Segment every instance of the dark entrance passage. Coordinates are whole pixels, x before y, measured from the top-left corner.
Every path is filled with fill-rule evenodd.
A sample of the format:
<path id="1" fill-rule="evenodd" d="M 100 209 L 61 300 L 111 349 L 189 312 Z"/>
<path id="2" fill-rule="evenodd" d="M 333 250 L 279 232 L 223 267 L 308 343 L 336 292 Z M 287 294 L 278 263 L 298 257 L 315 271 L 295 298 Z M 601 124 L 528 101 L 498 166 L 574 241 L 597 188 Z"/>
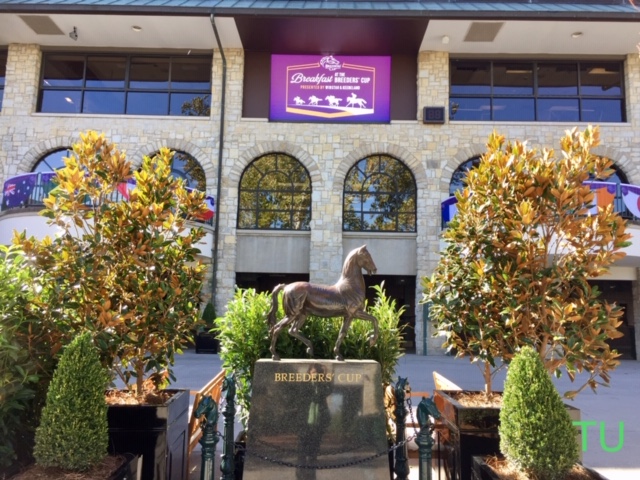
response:
<path id="1" fill-rule="evenodd" d="M 381 284 L 384 280 L 384 288 L 387 296 L 395 300 L 398 308 L 404 305 L 405 310 L 400 320 L 400 324 L 403 328 L 403 347 L 406 353 L 415 353 L 416 346 L 415 333 L 415 311 L 416 289 L 416 276 L 370 275 L 364 275 L 366 287 Z M 374 289 L 367 288 L 367 302 L 370 304 L 374 302 L 376 293 Z"/>
<path id="2" fill-rule="evenodd" d="M 601 298 L 611 303 L 615 302 L 619 306 L 623 307 L 624 313 L 619 330 L 623 335 L 621 338 L 613 339 L 607 342 L 612 348 L 617 350 L 621 355 L 620 359 L 631 359 L 635 360 L 637 356 L 635 345 L 635 330 L 633 322 L 633 305 L 632 282 L 628 281 L 598 281 L 589 281 L 591 285 L 598 286 L 601 292 Z"/>
<path id="3" fill-rule="evenodd" d="M 416 280 L 415 276 L 368 275 L 364 274 L 365 282 L 367 289 L 367 303 L 372 304 L 375 300 L 375 291 L 368 287 L 381 284 L 384 280 L 384 287 L 387 295 L 396 301 L 397 308 L 405 304 L 405 311 L 400 320 L 400 324 L 403 328 L 403 347 L 407 353 L 415 353 L 415 308 Z M 236 283 L 239 288 L 254 288 L 258 293 L 265 292 L 270 292 L 280 283 L 286 284 L 298 281 L 309 281 L 309 274 L 283 274 L 238 272 L 236 276 Z"/>
<path id="4" fill-rule="evenodd" d="M 309 274 L 284 274 L 262 273 L 236 273 L 236 285 L 240 288 L 244 289 L 251 288 L 255 289 L 259 293 L 266 292 L 270 292 L 279 284 L 284 283 L 286 284 L 298 281 L 309 281 Z"/>

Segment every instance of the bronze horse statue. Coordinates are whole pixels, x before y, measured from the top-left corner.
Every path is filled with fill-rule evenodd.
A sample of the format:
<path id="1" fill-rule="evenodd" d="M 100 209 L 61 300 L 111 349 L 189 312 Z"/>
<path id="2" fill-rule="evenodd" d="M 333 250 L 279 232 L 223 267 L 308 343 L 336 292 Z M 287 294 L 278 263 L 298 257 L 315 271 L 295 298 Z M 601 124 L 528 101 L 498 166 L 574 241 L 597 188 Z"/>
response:
<path id="1" fill-rule="evenodd" d="M 270 351 L 274 360 L 281 359 L 276 351 L 276 343 L 281 330 L 288 326 L 288 333 L 303 342 L 307 347 L 307 353 L 313 358 L 313 347 L 311 341 L 300 333 L 308 315 L 312 315 L 325 318 L 343 317 L 343 322 L 333 350 L 336 360 L 343 360 L 340 350 L 340 346 L 353 320 L 358 319 L 366 320 L 372 323 L 374 331 L 369 337 L 370 344 L 374 345 L 378 337 L 378 320 L 364 310 L 365 304 L 365 284 L 362 272 L 363 267 L 370 274 L 376 274 L 377 268 L 365 245 L 350 252 L 345 260 L 340 279 L 333 286 L 318 285 L 306 282 L 297 282 L 277 285 L 272 292 L 272 307 L 268 315 L 271 339 Z M 276 324 L 276 313 L 278 309 L 278 293 L 284 289 L 283 300 L 284 318 Z"/>

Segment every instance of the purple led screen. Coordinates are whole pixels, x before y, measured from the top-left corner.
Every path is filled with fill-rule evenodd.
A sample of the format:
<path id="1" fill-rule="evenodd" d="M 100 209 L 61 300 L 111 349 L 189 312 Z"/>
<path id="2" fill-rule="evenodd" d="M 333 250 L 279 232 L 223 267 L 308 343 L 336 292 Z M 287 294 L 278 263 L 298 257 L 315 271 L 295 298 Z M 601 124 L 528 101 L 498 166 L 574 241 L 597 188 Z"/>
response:
<path id="1" fill-rule="evenodd" d="M 351 123 L 388 123 L 390 119 L 390 57 L 373 56 L 272 55 L 271 64 L 270 121 L 289 121 Z"/>

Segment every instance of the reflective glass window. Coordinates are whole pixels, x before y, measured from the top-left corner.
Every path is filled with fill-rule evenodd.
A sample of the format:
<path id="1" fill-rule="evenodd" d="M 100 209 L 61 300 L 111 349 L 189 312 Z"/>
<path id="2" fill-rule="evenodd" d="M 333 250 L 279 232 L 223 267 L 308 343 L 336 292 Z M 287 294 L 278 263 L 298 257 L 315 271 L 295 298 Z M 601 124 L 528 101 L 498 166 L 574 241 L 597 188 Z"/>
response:
<path id="1" fill-rule="evenodd" d="M 210 116 L 212 58 L 206 56 L 156 56 L 93 54 L 89 55 L 67 54 L 44 54 L 42 80 L 38 108 L 38 112 L 65 113 L 119 114 L 145 115 Z"/>
<path id="2" fill-rule="evenodd" d="M 416 199 L 417 191 L 414 178 L 409 168 L 400 161 L 388 155 L 372 155 L 357 162 L 349 171 L 345 179 L 343 198 L 343 231 L 383 231 L 416 232 Z"/>
<path id="3" fill-rule="evenodd" d="M 125 84 L 126 68 L 126 57 L 90 56 L 87 59 L 86 86 L 93 88 L 124 88 Z"/>
<path id="4" fill-rule="evenodd" d="M 564 96 L 571 95 L 577 95 L 578 91 L 578 81 L 577 64 L 573 63 L 569 64 L 561 63 L 540 63 L 537 68 L 538 84 L 538 95 L 552 96 L 560 95 Z"/>
<path id="5" fill-rule="evenodd" d="M 533 98 L 503 98 L 497 97 L 493 99 L 493 120 L 500 121 L 531 121 L 535 120 L 535 103 Z"/>
<path id="6" fill-rule="evenodd" d="M 169 85 L 169 80 L 170 64 L 168 59 L 152 57 L 151 58 L 139 57 L 133 57 L 131 60 L 130 75 L 130 87 L 138 89 L 167 89 Z"/>
<path id="7" fill-rule="evenodd" d="M 533 73 L 532 69 L 533 65 L 529 63 L 495 63 L 493 69 L 493 93 L 505 95 L 532 95 L 533 91 Z"/>
<path id="8" fill-rule="evenodd" d="M 172 175 L 183 179 L 187 187 L 199 190 L 203 192 L 206 191 L 206 176 L 204 171 L 198 160 L 186 152 L 180 151 L 175 151 L 172 161 L 171 168 Z"/>
<path id="9" fill-rule="evenodd" d="M 454 172 L 451 178 L 449 189 L 449 195 L 454 196 L 457 191 L 463 189 L 466 185 L 466 176 L 469 171 L 479 165 L 480 161 L 480 156 L 476 156 L 460 164 Z"/>
<path id="10" fill-rule="evenodd" d="M 609 96 L 622 96 L 622 68 L 620 63 L 604 62 L 594 63 L 596 62 L 581 63 L 580 74 L 580 93 L 584 95 Z"/>
<path id="11" fill-rule="evenodd" d="M 449 114 L 450 120 L 487 121 L 605 122 L 626 122 L 622 63 L 610 61 L 595 62 L 559 61 L 473 61 L 452 59 L 450 65 L 451 78 Z"/>
<path id="12" fill-rule="evenodd" d="M 491 74 L 490 70 L 491 66 L 490 62 L 483 62 L 459 60 L 452 60 L 450 68 L 451 81 L 450 90 L 450 94 L 488 94 L 491 90 Z"/>
<path id="13" fill-rule="evenodd" d="M 245 170 L 240 181 L 239 194 L 238 229 L 266 229 L 309 230 L 311 217 L 311 181 L 308 172 L 298 160 L 288 155 L 280 153 L 271 153 L 254 160 Z"/>
<path id="14" fill-rule="evenodd" d="M 51 172 L 65 167 L 63 157 L 69 157 L 72 153 L 69 148 L 64 148 L 66 149 L 61 149 L 50 152 L 41 158 L 35 165 L 32 170 L 32 172 Z"/>

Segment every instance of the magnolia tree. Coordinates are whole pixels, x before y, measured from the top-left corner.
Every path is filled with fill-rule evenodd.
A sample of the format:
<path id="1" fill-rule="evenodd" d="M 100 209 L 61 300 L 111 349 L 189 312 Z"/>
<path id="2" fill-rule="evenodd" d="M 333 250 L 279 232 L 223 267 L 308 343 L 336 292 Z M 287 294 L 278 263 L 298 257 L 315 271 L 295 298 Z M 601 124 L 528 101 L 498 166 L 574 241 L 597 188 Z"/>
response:
<path id="1" fill-rule="evenodd" d="M 198 318 L 199 294 L 202 286 L 205 266 L 197 262 L 197 243 L 204 235 L 203 230 L 186 222 L 207 212 L 203 193 L 186 191 L 182 180 L 171 176 L 170 164 L 173 153 L 164 147 L 154 158 L 145 157 L 139 171 L 133 172 L 124 154 L 95 132 L 87 132 L 73 148 L 73 155 L 64 160 L 66 167 L 57 172 L 57 186 L 46 200 L 43 214 L 62 232 L 53 239 L 47 237 L 40 241 L 22 234 L 16 238 L 32 261 L 40 276 L 39 296 L 34 301 L 42 320 L 61 333 L 60 342 L 68 341 L 81 331 L 88 330 L 93 333 L 104 360 L 131 389 L 134 379 L 136 390 L 142 396 L 144 378 L 172 366 L 175 353 L 180 351 Z M 128 182 L 135 177 L 135 188 Z"/>
<path id="2" fill-rule="evenodd" d="M 594 390 L 600 382 L 608 385 L 610 371 L 618 365 L 618 353 L 610 349 L 607 340 L 620 337 L 621 309 L 599 299 L 599 291 L 587 282 L 606 273 L 611 264 L 626 255 L 620 250 L 628 244 L 625 221 L 609 206 L 590 214 L 595 194 L 583 183 L 591 177 L 605 178 L 612 173 L 609 160 L 591 154 L 591 149 L 600 142 L 597 128 L 588 127 L 584 132 L 569 131 L 561 141 L 561 155 L 557 159 L 553 150 L 532 149 L 522 142 L 506 143 L 504 137 L 494 133 L 488 139 L 488 149 L 477 167 L 469 171 L 464 189 L 456 194 L 458 211 L 443 235 L 447 245 L 432 276 L 423 280 L 424 301 L 431 304 L 430 312 L 437 334 L 445 336 L 444 346 L 481 364 L 487 392 L 491 392 L 491 378 L 500 362 L 508 363 L 523 346 L 529 345 L 538 352 L 548 372 L 559 375 L 564 368 L 573 382 L 576 373 L 587 372 L 589 377 L 580 388 L 564 395 L 571 398 L 588 385 Z"/>

